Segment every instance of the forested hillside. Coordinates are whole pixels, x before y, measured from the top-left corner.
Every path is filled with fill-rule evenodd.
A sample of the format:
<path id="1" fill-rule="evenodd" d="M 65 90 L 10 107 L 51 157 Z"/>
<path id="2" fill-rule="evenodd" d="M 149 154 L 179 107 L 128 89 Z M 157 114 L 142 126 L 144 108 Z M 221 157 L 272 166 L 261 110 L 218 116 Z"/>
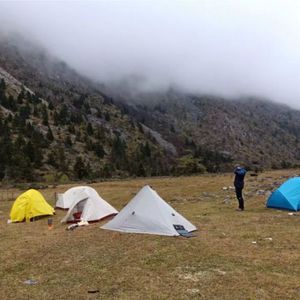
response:
<path id="1" fill-rule="evenodd" d="M 185 94 L 179 91 L 171 89 L 164 93 L 142 93 L 130 97 L 125 94 L 116 97 L 121 103 L 125 101 L 130 104 L 130 114 L 139 121 L 157 131 L 175 146 L 182 159 L 190 160 L 194 158 L 199 159 L 208 171 L 229 170 L 232 166 L 232 162 L 241 163 L 252 169 L 279 168 L 296 167 L 300 161 L 300 112 L 285 105 L 281 105 L 267 100 L 252 97 L 237 99 L 226 99 L 214 96 Z"/>
<path id="2" fill-rule="evenodd" d="M 98 93 L 81 93 L 74 86 L 72 91 L 68 90 L 63 91 L 69 95 L 69 101 L 53 99 L 49 95 L 46 101 L 39 92 L 39 95 L 26 87 L 4 70 L 0 68 L 0 113 L 1 117 L 0 126 L 0 178 L 6 180 L 21 180 L 32 181 L 80 179 L 96 179 L 117 176 L 144 176 L 169 174 L 169 166 L 167 156 L 150 135 L 145 134 L 141 125 L 128 116 L 109 99 Z"/>

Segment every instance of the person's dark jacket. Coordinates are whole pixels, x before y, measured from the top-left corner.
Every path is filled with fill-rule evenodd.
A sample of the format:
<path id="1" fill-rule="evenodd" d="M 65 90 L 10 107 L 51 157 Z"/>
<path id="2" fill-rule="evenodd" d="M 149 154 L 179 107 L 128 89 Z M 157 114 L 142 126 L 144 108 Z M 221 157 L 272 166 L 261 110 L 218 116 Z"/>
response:
<path id="1" fill-rule="evenodd" d="M 235 174 L 234 185 L 237 188 L 243 188 L 244 186 L 244 178 L 246 174 L 246 170 L 245 169 L 241 167 L 237 167 L 236 169 L 235 167 L 234 174 Z"/>

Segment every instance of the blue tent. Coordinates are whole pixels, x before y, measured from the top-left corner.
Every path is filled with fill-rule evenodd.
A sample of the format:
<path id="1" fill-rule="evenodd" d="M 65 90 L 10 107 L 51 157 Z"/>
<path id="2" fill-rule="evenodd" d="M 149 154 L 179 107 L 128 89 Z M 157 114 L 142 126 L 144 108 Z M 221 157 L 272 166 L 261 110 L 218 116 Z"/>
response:
<path id="1" fill-rule="evenodd" d="M 285 209 L 288 210 L 296 211 L 300 210 L 300 177 L 295 177 L 290 179 L 285 182 L 275 191 L 271 194 L 267 202 L 266 206 L 269 208 Z"/>

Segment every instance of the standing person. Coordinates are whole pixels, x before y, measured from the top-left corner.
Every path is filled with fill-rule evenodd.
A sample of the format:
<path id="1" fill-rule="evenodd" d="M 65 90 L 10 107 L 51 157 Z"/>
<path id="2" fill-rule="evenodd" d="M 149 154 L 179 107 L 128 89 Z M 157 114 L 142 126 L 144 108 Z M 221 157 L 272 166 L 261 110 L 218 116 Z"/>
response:
<path id="1" fill-rule="evenodd" d="M 242 167 L 237 165 L 234 171 L 235 176 L 234 183 L 236 195 L 239 205 L 238 211 L 244 211 L 244 201 L 242 193 L 242 191 L 244 187 L 244 178 L 246 174 L 246 170 Z"/>

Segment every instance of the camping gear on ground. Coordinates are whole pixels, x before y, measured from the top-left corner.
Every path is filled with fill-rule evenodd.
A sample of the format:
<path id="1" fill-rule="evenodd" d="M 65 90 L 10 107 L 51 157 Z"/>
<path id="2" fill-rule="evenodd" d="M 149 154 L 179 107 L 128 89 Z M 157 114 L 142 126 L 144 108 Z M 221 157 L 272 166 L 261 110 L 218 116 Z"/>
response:
<path id="1" fill-rule="evenodd" d="M 178 236 L 182 233 L 191 232 L 197 230 L 197 228 L 176 211 L 169 205 L 148 185 L 146 185 L 135 196 L 119 213 L 119 214 L 100 228 L 111 230 L 132 233 L 143 233 L 172 236 Z"/>
<path id="2" fill-rule="evenodd" d="M 86 221 L 80 221 L 80 222 L 73 224 L 69 225 L 66 229 L 67 230 L 73 230 L 79 227 L 83 226 L 87 226 L 90 224 Z"/>
<path id="3" fill-rule="evenodd" d="M 184 237 L 190 238 L 188 237 L 194 237 L 195 235 L 191 232 L 187 231 L 184 227 L 185 226 L 179 225 L 173 225 L 175 229 L 178 233 L 180 235 Z"/>
<path id="4" fill-rule="evenodd" d="M 48 223 L 47 221 L 48 226 L 48 229 L 51 230 L 53 229 L 53 219 L 52 218 L 48 218 Z"/>
<path id="5" fill-rule="evenodd" d="M 73 188 L 73 193 L 69 193 L 66 195 L 72 195 L 73 199 L 72 203 L 65 217 L 61 221 L 62 223 L 67 222 L 76 222 L 85 221 L 87 222 L 98 221 L 109 216 L 115 215 L 119 212 L 103 199 L 99 195 L 96 190 L 90 187 L 86 186 L 81 186 L 83 187 Z M 70 200 L 68 197 L 68 201 Z M 64 195 L 68 192 L 67 191 Z"/>
<path id="6" fill-rule="evenodd" d="M 286 210 L 299 211 L 300 209 L 300 177 L 295 177 L 290 179 L 285 182 L 276 190 L 271 194 L 267 201 L 266 207 L 270 208 L 284 209 Z"/>
<path id="7" fill-rule="evenodd" d="M 52 216 L 54 213 L 54 209 L 48 204 L 44 198 L 41 193 L 34 189 L 30 189 L 19 196 L 15 201 L 12 207 L 10 214 L 10 218 L 11 222 L 21 222 L 25 220 L 27 222 L 35 220 L 43 216 Z"/>
<path id="8" fill-rule="evenodd" d="M 78 223 L 74 223 L 76 224 L 72 224 L 67 227 L 66 230 L 73 230 L 77 228 L 78 227 L 79 227 Z"/>

